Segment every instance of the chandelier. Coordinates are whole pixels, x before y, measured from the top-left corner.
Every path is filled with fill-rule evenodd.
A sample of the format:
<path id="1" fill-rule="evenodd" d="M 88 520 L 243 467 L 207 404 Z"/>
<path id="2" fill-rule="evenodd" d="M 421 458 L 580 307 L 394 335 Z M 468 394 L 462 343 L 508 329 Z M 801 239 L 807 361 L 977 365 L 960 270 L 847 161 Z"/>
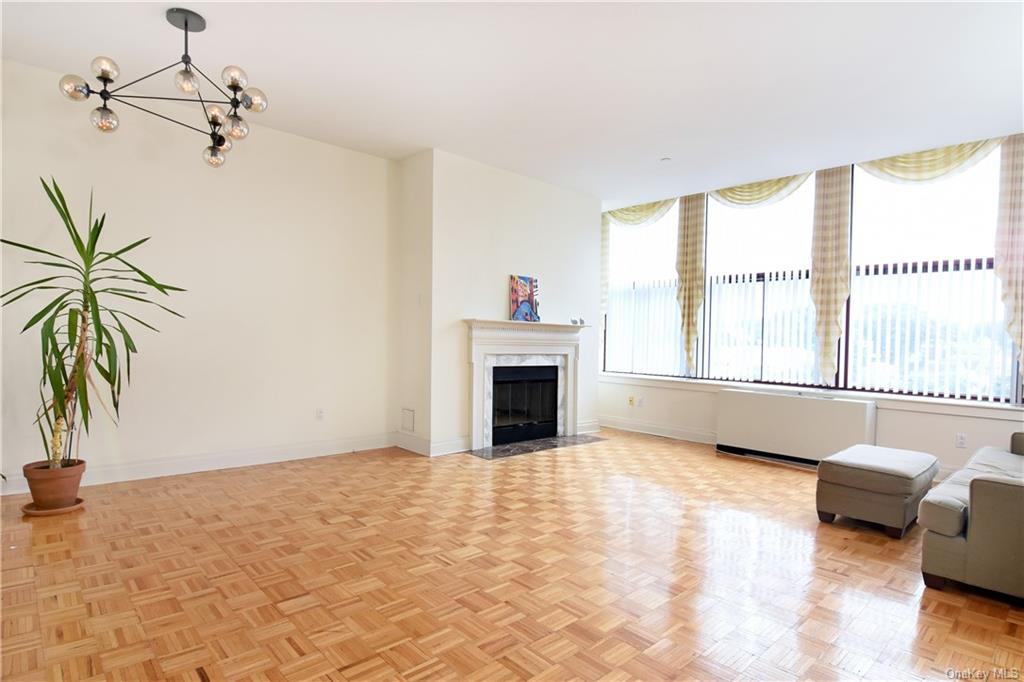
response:
<path id="1" fill-rule="evenodd" d="M 203 159 L 210 167 L 221 167 L 234 141 L 243 140 L 249 133 L 249 126 L 239 113 L 240 109 L 255 113 L 264 112 L 268 106 L 268 99 L 262 90 L 248 86 L 248 76 L 239 66 L 226 66 L 220 74 L 227 91 L 208 77 L 193 61 L 189 53 L 189 34 L 203 31 L 206 26 L 205 18 L 195 12 L 180 8 L 173 8 L 166 11 L 166 21 L 184 32 L 184 52 L 180 59 L 172 64 L 115 88 L 110 87 L 121 73 L 116 62 L 108 57 L 96 57 L 91 64 L 91 69 L 101 86 L 97 91 L 83 77 L 65 74 L 59 81 L 60 92 L 73 101 L 84 101 L 96 94 L 103 103 L 89 114 L 91 122 L 100 132 L 111 133 L 119 128 L 119 117 L 110 107 L 110 102 L 116 102 L 163 119 L 200 133 L 209 139 L 210 143 L 203 151 Z M 175 101 L 192 102 L 201 105 L 206 126 L 200 128 L 153 111 L 131 100 Z M 187 97 L 166 97 L 123 94 L 124 89 L 177 67 L 181 67 L 174 75 L 175 86 Z M 210 99 L 204 98 L 201 89 L 203 79 L 219 93 Z"/>

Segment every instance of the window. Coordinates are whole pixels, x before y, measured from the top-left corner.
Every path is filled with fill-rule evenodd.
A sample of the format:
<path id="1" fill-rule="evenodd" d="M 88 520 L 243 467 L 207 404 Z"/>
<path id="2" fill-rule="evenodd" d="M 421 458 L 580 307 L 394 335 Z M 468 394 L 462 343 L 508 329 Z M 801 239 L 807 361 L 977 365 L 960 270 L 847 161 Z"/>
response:
<path id="1" fill-rule="evenodd" d="M 814 307 L 809 293 L 815 186 L 813 175 L 790 195 L 774 203 L 746 208 L 731 207 L 709 197 L 706 212 L 705 291 L 694 367 L 687 367 L 676 297 L 675 259 L 678 206 L 651 227 L 639 228 L 611 227 L 609 299 L 605 344 L 605 371 L 828 387 L 1009 402 L 1020 399 L 1015 351 L 1006 327 L 999 283 L 993 269 L 1001 155 L 998 149 L 972 167 L 930 183 L 894 183 L 854 167 L 851 219 L 851 291 L 845 311 L 846 330 L 839 346 L 840 369 L 835 376 L 822 377 L 818 371 Z"/>
<path id="2" fill-rule="evenodd" d="M 854 174 L 852 243 L 853 273 L 849 306 L 848 385 L 854 388 L 939 396 L 1010 400 L 1013 392 L 1014 360 L 993 265 L 999 184 L 999 154 L 997 150 L 968 170 L 930 184 L 898 184 L 879 179 L 856 167 Z"/>
<path id="3" fill-rule="evenodd" d="M 728 206 L 714 199 L 708 201 L 706 235 L 706 284 L 705 297 L 707 342 L 703 352 L 706 378 L 801 384 L 818 384 L 814 344 L 815 321 L 809 281 L 814 203 L 814 179 L 812 175 L 790 195 L 772 204 L 743 208 Z"/>
<path id="4" fill-rule="evenodd" d="M 657 223 L 639 228 L 611 225 L 609 251 L 609 292 L 605 347 L 605 366 L 608 371 L 675 376 L 686 375 L 679 309 L 676 300 L 677 281 L 675 267 L 678 224 L 678 202 Z"/>

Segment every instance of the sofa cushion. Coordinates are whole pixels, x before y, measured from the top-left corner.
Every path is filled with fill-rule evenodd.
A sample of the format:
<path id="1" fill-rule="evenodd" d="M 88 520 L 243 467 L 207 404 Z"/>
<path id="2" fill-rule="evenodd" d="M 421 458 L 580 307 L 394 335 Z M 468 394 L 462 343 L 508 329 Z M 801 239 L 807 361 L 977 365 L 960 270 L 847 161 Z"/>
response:
<path id="1" fill-rule="evenodd" d="M 929 486 L 938 470 L 938 463 L 935 457 L 926 453 L 860 444 L 841 451 L 822 460 L 818 467 L 818 479 L 836 484 L 881 493 L 899 495 L 912 495 Z"/>
<path id="2" fill-rule="evenodd" d="M 929 491 L 920 504 L 918 523 L 931 531 L 953 537 L 961 534 L 966 526 L 968 516 L 970 483 L 975 477 L 986 475 L 986 472 L 963 469 L 954 473 Z"/>
<path id="3" fill-rule="evenodd" d="M 995 475 L 1019 479 L 1024 478 L 1024 457 L 996 447 L 983 447 L 976 452 L 969 461 L 964 469 Z"/>

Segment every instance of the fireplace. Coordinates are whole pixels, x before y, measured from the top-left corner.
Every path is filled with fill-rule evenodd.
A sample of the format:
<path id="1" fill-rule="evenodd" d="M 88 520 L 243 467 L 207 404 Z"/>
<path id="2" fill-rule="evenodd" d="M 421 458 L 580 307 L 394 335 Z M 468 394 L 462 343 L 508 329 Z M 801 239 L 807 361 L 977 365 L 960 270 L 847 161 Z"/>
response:
<path id="1" fill-rule="evenodd" d="M 534 366 L 493 366 L 492 445 L 497 445 L 558 435 L 557 413 L 558 409 L 558 367 L 553 365 Z"/>
<path id="2" fill-rule="evenodd" d="M 495 373 L 499 368 L 518 368 L 555 367 L 555 436 L 577 436 L 578 373 L 580 334 L 585 328 L 578 325 L 496 320 L 466 319 L 469 328 L 472 375 L 470 399 L 471 413 L 471 449 L 476 450 L 503 443 L 493 438 L 495 376 L 501 379 L 501 372 Z"/>

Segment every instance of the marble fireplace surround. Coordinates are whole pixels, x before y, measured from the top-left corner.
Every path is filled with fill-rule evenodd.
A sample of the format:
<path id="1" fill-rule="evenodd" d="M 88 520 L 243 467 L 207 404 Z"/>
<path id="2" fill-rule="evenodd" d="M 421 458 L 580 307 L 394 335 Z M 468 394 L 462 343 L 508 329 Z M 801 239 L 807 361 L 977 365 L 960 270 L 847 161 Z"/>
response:
<path id="1" fill-rule="evenodd" d="M 468 319 L 472 381 L 471 394 L 472 425 L 471 448 L 475 450 L 492 446 L 493 384 L 493 367 L 500 366 L 548 365 L 558 367 L 557 436 L 572 436 L 577 434 L 578 395 L 579 332 L 584 326 L 552 323 Z"/>

